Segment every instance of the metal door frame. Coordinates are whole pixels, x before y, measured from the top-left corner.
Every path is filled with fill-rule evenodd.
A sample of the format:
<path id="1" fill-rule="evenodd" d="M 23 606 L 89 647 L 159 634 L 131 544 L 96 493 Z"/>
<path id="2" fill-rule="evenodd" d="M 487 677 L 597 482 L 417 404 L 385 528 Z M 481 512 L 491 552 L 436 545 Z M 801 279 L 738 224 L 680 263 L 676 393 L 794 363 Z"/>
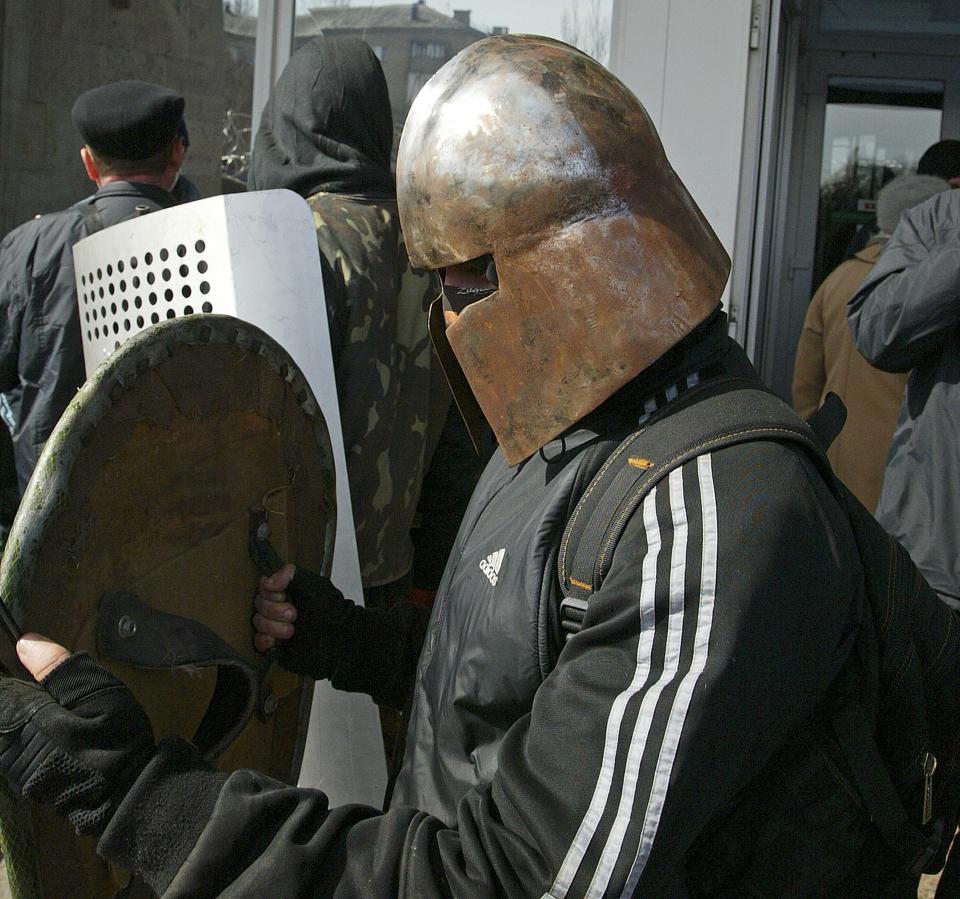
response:
<path id="1" fill-rule="evenodd" d="M 260 117 L 274 85 L 291 56 L 294 38 L 295 18 L 295 0 L 259 0 L 255 52 L 254 79 L 251 116 L 251 147 L 259 127 Z"/>
<path id="2" fill-rule="evenodd" d="M 801 29 L 800 9 L 795 1 L 784 0 L 771 11 L 768 41 L 760 164 L 757 178 L 756 217 L 751 223 L 751 231 L 745 242 L 749 245 L 751 260 L 746 281 L 747 297 L 739 330 L 730 332 L 742 342 L 749 357 L 759 364 L 763 354 L 762 340 L 768 329 L 767 324 L 771 303 L 768 288 L 771 273 L 782 257 L 782 242 L 773 238 L 783 233 L 787 204 L 786 191 L 780 187 L 787 184 L 791 154 Z"/>

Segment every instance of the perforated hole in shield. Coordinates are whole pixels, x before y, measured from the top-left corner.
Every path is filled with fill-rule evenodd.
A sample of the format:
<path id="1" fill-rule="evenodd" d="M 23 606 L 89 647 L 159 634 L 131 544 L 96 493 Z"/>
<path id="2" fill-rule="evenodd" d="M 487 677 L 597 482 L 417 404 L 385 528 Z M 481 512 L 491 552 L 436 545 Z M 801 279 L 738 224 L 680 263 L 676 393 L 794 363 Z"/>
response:
<path id="1" fill-rule="evenodd" d="M 129 249 L 122 258 L 97 260 L 96 267 L 80 273 L 80 312 L 87 341 L 96 344 L 99 357 L 105 357 L 119 346 L 118 337 L 127 337 L 152 324 L 198 312 L 211 313 L 214 307 L 207 298 L 213 288 L 205 240 L 173 240 L 131 254 Z"/>

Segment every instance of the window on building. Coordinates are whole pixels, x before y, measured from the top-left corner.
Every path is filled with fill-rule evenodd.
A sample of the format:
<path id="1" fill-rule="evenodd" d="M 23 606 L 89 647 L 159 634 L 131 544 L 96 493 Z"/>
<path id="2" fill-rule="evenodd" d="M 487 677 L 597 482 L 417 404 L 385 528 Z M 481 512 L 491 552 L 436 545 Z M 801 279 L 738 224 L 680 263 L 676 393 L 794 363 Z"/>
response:
<path id="1" fill-rule="evenodd" d="M 441 60 L 446 59 L 447 53 L 447 45 L 437 42 L 413 41 L 411 44 L 411 57 L 423 57 Z"/>
<path id="2" fill-rule="evenodd" d="M 411 104 L 421 89 L 433 74 L 429 72 L 409 72 L 407 82 L 407 94 L 406 101 L 408 105 Z"/>

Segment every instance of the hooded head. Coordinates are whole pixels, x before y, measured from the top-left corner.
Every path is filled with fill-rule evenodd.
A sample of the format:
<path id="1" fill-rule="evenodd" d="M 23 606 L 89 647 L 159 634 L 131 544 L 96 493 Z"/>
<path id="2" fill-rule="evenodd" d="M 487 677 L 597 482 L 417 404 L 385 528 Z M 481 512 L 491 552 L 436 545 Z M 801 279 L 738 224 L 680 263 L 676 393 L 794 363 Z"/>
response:
<path id="1" fill-rule="evenodd" d="M 305 197 L 321 192 L 368 196 L 391 196 L 395 189 L 390 167 L 393 126 L 388 90 L 381 66 L 371 47 L 360 39 L 319 37 L 306 44 L 292 55 L 266 103 L 255 140 L 249 185 L 252 190 L 287 188 Z"/>
<path id="2" fill-rule="evenodd" d="M 922 174 L 903 174 L 890 181 L 882 188 L 877 197 L 876 210 L 877 223 L 882 235 L 889 237 L 895 229 L 903 212 L 929 199 L 934 195 L 950 188 L 949 182 L 941 177 Z"/>
<path id="3" fill-rule="evenodd" d="M 506 35 L 484 39 L 466 48 L 433 76 L 414 101 L 402 136 L 397 164 L 400 217 L 411 262 L 430 270 L 493 256 L 499 291 L 465 308 L 444 334 L 510 465 L 521 461 L 592 410 L 672 348 L 716 309 L 729 269 L 729 259 L 710 226 L 670 166 L 649 116 L 631 92 L 604 67 L 574 48 L 548 38 Z"/>

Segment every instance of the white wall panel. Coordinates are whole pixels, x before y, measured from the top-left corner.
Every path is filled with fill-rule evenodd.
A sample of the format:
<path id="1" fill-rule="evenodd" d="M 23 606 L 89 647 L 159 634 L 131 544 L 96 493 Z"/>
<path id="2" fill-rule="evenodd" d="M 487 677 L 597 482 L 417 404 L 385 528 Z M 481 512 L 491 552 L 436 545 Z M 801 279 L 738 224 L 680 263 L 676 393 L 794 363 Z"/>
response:
<path id="1" fill-rule="evenodd" d="M 743 136 L 752 4 L 749 0 L 614 0 L 610 68 L 639 96 L 657 126 L 669 160 L 716 231 L 728 252 L 733 256 Z"/>
<path id="2" fill-rule="evenodd" d="M 669 0 L 614 0 L 611 18 L 611 43 L 610 68 L 635 94 L 643 104 L 658 130 L 661 124 L 670 4 Z"/>

